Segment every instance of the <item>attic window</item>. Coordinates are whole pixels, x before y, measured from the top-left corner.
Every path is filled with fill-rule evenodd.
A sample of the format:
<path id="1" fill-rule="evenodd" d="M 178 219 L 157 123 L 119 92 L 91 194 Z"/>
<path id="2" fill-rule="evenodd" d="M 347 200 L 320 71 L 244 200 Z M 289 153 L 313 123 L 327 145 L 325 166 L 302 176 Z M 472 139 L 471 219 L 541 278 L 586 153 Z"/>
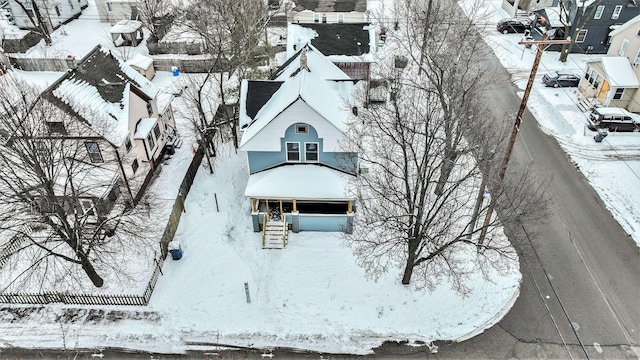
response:
<path id="1" fill-rule="evenodd" d="M 299 162 L 300 160 L 300 144 L 296 142 L 287 142 L 286 145 L 287 152 L 286 155 L 286 160 L 289 162 Z"/>
<path id="2" fill-rule="evenodd" d="M 304 124 L 297 124 L 296 127 L 296 134 L 308 134 L 308 125 Z"/>
<path id="3" fill-rule="evenodd" d="M 46 122 L 50 134 L 58 133 L 56 134 L 66 134 L 66 130 L 63 122 L 55 122 L 51 121 L 53 122 Z"/>
<path id="4" fill-rule="evenodd" d="M 147 111 L 150 117 L 153 113 L 153 108 L 150 102 L 147 102 L 146 107 L 147 107 Z"/>

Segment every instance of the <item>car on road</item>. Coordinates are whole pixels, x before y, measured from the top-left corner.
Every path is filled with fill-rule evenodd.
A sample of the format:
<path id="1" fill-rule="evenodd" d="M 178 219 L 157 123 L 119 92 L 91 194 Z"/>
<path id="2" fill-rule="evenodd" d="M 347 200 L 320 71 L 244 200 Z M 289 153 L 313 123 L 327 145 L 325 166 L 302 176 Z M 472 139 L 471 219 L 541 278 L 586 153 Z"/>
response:
<path id="1" fill-rule="evenodd" d="M 500 20 L 497 24 L 497 31 L 498 31 L 504 34 L 511 33 L 524 33 L 526 31 L 531 29 L 531 21 L 528 19 L 523 19 L 508 18 Z"/>
<path id="2" fill-rule="evenodd" d="M 542 81 L 546 87 L 577 87 L 580 81 L 580 77 L 578 75 L 567 73 L 552 72 L 544 75 Z"/>
<path id="3" fill-rule="evenodd" d="M 603 129 L 607 129 L 612 132 L 640 131 L 640 115 L 631 113 L 622 108 L 610 107 L 595 107 L 589 116 L 590 123 L 589 128 L 592 130 Z"/>

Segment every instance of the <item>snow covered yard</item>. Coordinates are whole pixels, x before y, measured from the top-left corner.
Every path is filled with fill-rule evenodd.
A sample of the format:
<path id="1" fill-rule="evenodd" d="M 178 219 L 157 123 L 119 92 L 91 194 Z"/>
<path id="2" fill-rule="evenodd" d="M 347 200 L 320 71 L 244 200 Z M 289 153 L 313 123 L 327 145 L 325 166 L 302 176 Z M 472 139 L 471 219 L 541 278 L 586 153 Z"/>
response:
<path id="1" fill-rule="evenodd" d="M 510 307 L 517 296 L 520 276 L 516 262 L 507 276 L 491 276 L 495 283 L 488 282 L 479 275 L 472 281 L 473 292 L 467 297 L 458 296 L 446 285 L 440 286 L 432 293 L 400 285 L 401 269 L 392 269 L 377 281 L 365 279 L 364 271 L 356 265 L 350 249 L 343 247 L 340 233 L 305 232 L 291 234 L 288 247 L 283 250 L 262 250 L 260 233 L 252 232 L 249 203 L 243 197 L 244 185 L 248 177 L 244 155 L 227 150 L 227 154 L 220 155 L 214 176 L 201 169 L 186 203 L 187 212 L 183 217 L 176 238 L 183 244 L 184 258 L 179 261 L 168 261 L 150 304 L 151 308 L 162 313 L 167 325 L 183 333 L 183 341 L 210 341 L 241 346 L 267 347 L 285 346 L 329 352 L 366 353 L 386 340 L 404 340 L 430 342 L 434 340 L 461 340 L 475 335 L 499 320 Z M 250 304 L 245 295 L 245 282 L 249 286 Z M 216 211 L 214 196 L 218 199 L 220 211 Z"/>
<path id="2" fill-rule="evenodd" d="M 167 260 L 148 307 L 99 307 L 105 311 L 97 315 L 88 307 L 53 305 L 40 308 L 23 316 L 15 316 L 16 310 L 0 309 L 0 348 L 12 346 L 32 348 L 45 347 L 89 349 L 109 346 L 158 352 L 179 353 L 192 348 L 193 343 L 216 343 L 257 348 L 283 346 L 334 353 L 364 354 L 388 340 L 407 340 L 416 344 L 429 343 L 435 340 L 465 340 L 498 322 L 511 307 L 519 293 L 520 275 L 517 262 L 512 263 L 507 276 L 495 274 L 490 282 L 478 275 L 471 281 L 472 293 L 465 297 L 457 294 L 444 284 L 430 293 L 400 285 L 401 269 L 392 269 L 376 282 L 365 278 L 363 269 L 357 266 L 350 249 L 342 247 L 341 234 L 305 232 L 291 235 L 288 247 L 283 250 L 262 250 L 259 234 L 251 231 L 249 203 L 242 197 L 247 177 L 245 156 L 228 148 L 220 153 L 214 176 L 201 166 L 186 203 L 186 210 L 176 236 L 185 252 L 180 261 Z M 250 304 L 245 293 L 245 281 L 249 287 Z M 216 211 L 216 196 L 220 211 Z"/>

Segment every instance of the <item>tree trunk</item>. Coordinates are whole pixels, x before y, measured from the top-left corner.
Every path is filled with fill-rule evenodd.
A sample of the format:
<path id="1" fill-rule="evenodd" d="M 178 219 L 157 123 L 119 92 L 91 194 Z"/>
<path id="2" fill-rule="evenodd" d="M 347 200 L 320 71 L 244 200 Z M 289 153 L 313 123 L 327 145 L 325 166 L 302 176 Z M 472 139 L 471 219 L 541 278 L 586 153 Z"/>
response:
<path id="1" fill-rule="evenodd" d="M 433 194 L 440 196 L 443 194 L 445 185 L 447 182 L 453 169 L 456 160 L 458 155 L 457 155 L 456 151 L 448 151 L 448 153 L 446 156 L 440 169 L 440 175 L 435 189 Z"/>
<path id="2" fill-rule="evenodd" d="M 84 252 L 79 249 L 76 253 L 77 258 L 81 261 L 81 265 L 83 269 L 94 285 L 96 287 L 103 287 L 104 281 L 100 275 L 96 271 L 94 267 Z"/>
<path id="3" fill-rule="evenodd" d="M 403 276 L 402 280 L 402 284 L 405 285 L 409 285 L 414 267 L 415 265 L 415 251 L 411 245 L 409 245 L 408 256 Z"/>

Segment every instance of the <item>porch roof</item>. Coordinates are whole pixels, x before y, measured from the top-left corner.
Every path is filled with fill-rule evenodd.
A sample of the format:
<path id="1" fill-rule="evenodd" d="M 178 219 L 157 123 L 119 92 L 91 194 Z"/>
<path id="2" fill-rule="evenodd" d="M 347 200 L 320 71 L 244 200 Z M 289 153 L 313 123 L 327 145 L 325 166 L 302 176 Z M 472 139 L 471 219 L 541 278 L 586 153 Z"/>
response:
<path id="1" fill-rule="evenodd" d="M 599 60 L 603 67 L 606 77 L 612 88 L 639 88 L 640 84 L 632 67 L 629 61 L 626 57 L 604 57 Z"/>
<path id="2" fill-rule="evenodd" d="M 312 199 L 335 200 L 347 200 L 346 188 L 352 176 L 325 166 L 309 164 L 298 164 L 294 165 L 286 165 L 263 171 L 250 175 L 245 191 L 245 197 L 283 199 Z"/>

